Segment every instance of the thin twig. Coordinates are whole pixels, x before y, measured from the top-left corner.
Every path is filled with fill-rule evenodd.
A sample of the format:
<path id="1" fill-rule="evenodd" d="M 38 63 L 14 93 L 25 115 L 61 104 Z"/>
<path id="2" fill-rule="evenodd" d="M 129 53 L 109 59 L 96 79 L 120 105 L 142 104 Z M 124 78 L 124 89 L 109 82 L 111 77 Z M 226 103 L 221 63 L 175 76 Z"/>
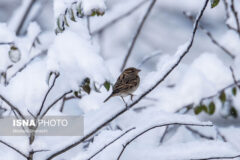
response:
<path id="1" fill-rule="evenodd" d="M 31 1 L 26 10 L 24 13 L 24 14 L 20 22 L 18 28 L 17 26 L 16 35 L 19 35 L 21 31 L 23 26 L 24 26 L 24 22 L 25 23 L 28 16 L 32 8 L 37 0 L 31 0 Z"/>
<path id="2" fill-rule="evenodd" d="M 217 133 L 217 135 L 221 137 L 223 141 L 223 142 L 227 142 L 227 139 L 226 138 L 220 131 L 216 126 L 215 129 Z"/>
<path id="3" fill-rule="evenodd" d="M 30 63 L 31 65 L 31 61 L 32 62 L 37 58 L 41 56 L 46 54 L 47 52 L 47 50 L 45 50 L 40 53 L 34 56 L 27 62 L 15 72 L 12 76 L 8 78 L 7 83 L 8 85 L 12 79 L 13 78 L 19 73 L 23 71 Z"/>
<path id="4" fill-rule="evenodd" d="M 19 109 L 16 107 L 9 101 L 1 95 L 0 94 L 0 99 L 2 99 L 5 103 L 9 105 L 11 109 L 17 112 L 19 116 L 23 119 L 25 119 L 25 118 Z"/>
<path id="5" fill-rule="evenodd" d="M 22 152 L 16 148 L 1 140 L 0 139 L 0 143 L 1 143 L 7 146 L 15 151 L 27 159 L 29 157 L 26 155 Z"/>
<path id="6" fill-rule="evenodd" d="M 221 159 L 221 160 L 226 159 L 232 159 L 239 158 L 240 156 L 240 155 L 235 155 L 237 156 L 227 156 L 219 157 L 215 157 L 201 158 L 195 158 L 190 160 L 208 160 Z"/>
<path id="7" fill-rule="evenodd" d="M 149 0 L 144 0 L 142 1 L 132 8 L 127 12 L 123 14 L 109 22 L 99 29 L 93 32 L 92 35 L 95 35 L 103 32 L 103 31 L 111 26 L 120 20 L 130 15 L 144 4 Z"/>
<path id="8" fill-rule="evenodd" d="M 240 91 L 240 83 L 239 85 L 237 81 L 232 67 L 230 65 L 230 71 L 231 69 L 232 76 L 234 83 L 239 89 Z"/>
<path id="9" fill-rule="evenodd" d="M 40 115 L 43 108 L 46 100 L 48 96 L 48 95 L 54 86 L 56 81 L 59 76 L 59 73 L 55 73 L 54 75 L 55 75 L 52 85 L 50 86 L 45 95 L 39 110 L 36 116 L 36 117 L 40 117 L 38 116 Z"/>
<path id="10" fill-rule="evenodd" d="M 235 58 L 235 55 L 233 54 L 227 49 L 216 40 L 211 33 L 211 32 L 208 31 L 203 25 L 199 24 L 200 29 L 204 31 L 204 32 L 210 39 L 213 43 L 214 44 L 222 50 L 233 59 Z M 185 12 L 183 12 L 184 15 L 192 21 L 194 21 L 194 19 L 192 15 L 188 14 Z"/>
<path id="11" fill-rule="evenodd" d="M 126 55 L 123 63 L 121 69 L 122 72 L 125 67 L 130 56 L 135 45 L 137 39 L 140 34 L 140 33 L 145 22 L 153 7 L 156 1 L 157 0 L 152 0 L 152 1 L 143 17 L 139 26 L 138 27 L 138 28 L 134 36 L 130 46 Z"/>
<path id="12" fill-rule="evenodd" d="M 194 104 L 192 102 L 191 104 L 184 106 L 179 109 L 175 111 L 175 113 L 179 113 L 183 111 L 182 115 L 183 114 L 186 114 L 192 109 Z M 167 126 L 164 131 L 160 139 L 160 144 L 162 144 L 166 136 L 170 130 L 170 128 L 171 127 Z"/>
<path id="13" fill-rule="evenodd" d="M 202 138 L 209 140 L 213 140 L 215 139 L 211 136 L 209 136 L 205 135 L 197 130 L 194 129 L 188 126 L 185 126 L 186 130 L 187 129 L 194 134 L 195 134 Z"/>
<path id="14" fill-rule="evenodd" d="M 168 76 L 179 64 L 183 58 L 189 51 L 192 46 L 199 22 L 206 8 L 207 4 L 209 1 L 210 0 L 206 0 L 203 7 L 200 12 L 200 13 L 197 18 L 195 23 L 194 24 L 193 31 L 192 33 L 190 42 L 187 47 L 186 50 L 184 50 L 182 54 L 179 58 L 177 62 L 166 72 L 155 85 L 145 92 L 136 100 L 127 107 L 121 110 L 111 117 L 104 122 L 96 128 L 79 140 L 74 143 L 69 145 L 64 148 L 57 151 L 48 157 L 47 160 L 50 160 L 59 155 L 65 152 L 78 145 L 87 139 L 92 136 L 105 126 L 121 115 L 127 111 L 142 100 L 142 99 L 155 89 L 158 85 L 164 81 Z"/>
<path id="15" fill-rule="evenodd" d="M 73 92 L 72 91 L 71 89 L 70 91 L 66 92 L 58 98 L 51 104 L 48 106 L 48 107 L 45 111 L 44 113 L 43 111 L 43 114 L 41 116 L 42 119 L 52 107 L 59 101 L 67 95 Z"/>
<path id="16" fill-rule="evenodd" d="M 77 98 L 74 96 L 67 97 L 65 96 L 62 101 L 62 103 L 59 111 L 62 112 L 63 112 L 65 104 L 66 101 Z"/>
<path id="17" fill-rule="evenodd" d="M 90 160 L 91 159 L 101 152 L 106 148 L 122 137 L 129 132 L 135 129 L 135 128 L 136 127 L 132 128 L 126 131 L 122 134 L 110 142 L 100 149 L 89 158 L 86 160 Z"/>
<path id="18" fill-rule="evenodd" d="M 51 150 L 41 149 L 43 150 L 36 150 L 32 151 L 35 153 L 42 152 L 46 152 Z"/>
<path id="19" fill-rule="evenodd" d="M 195 124 L 193 123 L 166 123 L 168 124 L 163 124 L 154 126 L 147 129 L 141 132 L 134 137 L 124 144 L 122 149 L 117 159 L 117 160 L 121 160 L 120 159 L 124 151 L 129 144 L 142 135 L 146 133 L 151 130 L 165 126 L 176 125 L 191 126 L 195 126 L 210 127 L 214 125 Z"/>
<path id="20" fill-rule="evenodd" d="M 142 60 L 140 64 L 139 64 L 137 68 L 139 68 L 148 61 L 153 58 L 158 56 L 162 54 L 162 51 L 155 51 L 155 52 L 151 54 Z"/>
<path id="21" fill-rule="evenodd" d="M 201 103 L 206 100 L 211 99 L 219 95 L 219 93 L 220 93 L 225 90 L 230 88 L 236 85 L 234 82 L 233 84 L 231 84 L 223 88 L 218 91 L 217 92 L 217 93 L 210 96 L 204 97 L 200 100 L 200 104 Z M 183 111 L 185 111 L 181 114 L 185 114 L 188 113 L 192 108 L 193 110 L 194 103 L 190 103 L 192 104 L 189 104 L 180 108 L 181 109 L 176 110 L 175 113 L 179 113 Z M 169 131 L 169 127 L 167 126 L 163 134 L 160 139 L 160 145 L 163 142 L 165 137 Z M 222 138 L 224 142 L 226 142 L 226 138 L 222 135 L 218 129 L 216 127 L 216 131 L 218 135 Z M 238 86 L 240 82 L 240 81 L 239 79 L 237 82 L 236 80 L 237 84 Z"/>
<path id="22" fill-rule="evenodd" d="M 228 4 L 227 0 L 223 0 L 224 5 L 225 9 L 226 15 L 225 23 L 227 27 L 231 30 L 236 31 L 234 32 L 238 33 L 238 30 L 230 25 L 230 24 L 227 23 L 227 21 L 230 17 L 228 6 Z"/>
<path id="23" fill-rule="evenodd" d="M 235 19 L 236 24 L 238 33 L 240 37 L 240 26 L 238 14 L 235 8 L 234 1 L 235 0 L 231 0 L 231 5 L 230 6 Z"/>
<path id="24" fill-rule="evenodd" d="M 0 42 L 0 45 L 14 45 L 14 42 Z"/>

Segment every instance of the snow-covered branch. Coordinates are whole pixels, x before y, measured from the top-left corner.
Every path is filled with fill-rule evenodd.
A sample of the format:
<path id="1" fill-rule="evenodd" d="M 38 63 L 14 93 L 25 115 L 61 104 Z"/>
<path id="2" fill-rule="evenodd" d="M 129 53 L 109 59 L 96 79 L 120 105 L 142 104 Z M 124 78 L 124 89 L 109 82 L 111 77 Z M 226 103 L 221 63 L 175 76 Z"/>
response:
<path id="1" fill-rule="evenodd" d="M 67 146 L 54 153 L 47 158 L 47 160 L 53 159 L 55 157 L 65 152 L 78 145 L 84 141 L 92 136 L 105 126 L 121 115 L 127 111 L 142 100 L 143 98 L 151 92 L 161 83 L 165 80 L 168 76 L 179 64 L 183 58 L 189 51 L 193 44 L 193 43 L 198 26 L 200 20 L 206 8 L 209 1 L 210 0 L 206 0 L 200 12 L 195 21 L 191 37 L 189 43 L 187 43 L 187 44 L 183 50 L 179 51 L 179 57 L 176 61 L 166 72 L 156 83 L 155 85 L 141 95 L 139 98 L 129 105 L 128 106 L 128 107 L 123 109 L 108 119 L 96 128 L 79 140 L 74 143 Z"/>
<path id="2" fill-rule="evenodd" d="M 28 156 L 23 153 L 23 152 L 9 144 L 1 140 L 0 139 L 0 143 L 1 143 L 12 149 L 27 159 L 28 159 Z"/>
<path id="3" fill-rule="evenodd" d="M 60 74 L 58 73 L 54 73 L 53 76 L 54 74 L 53 83 L 52 84 L 47 91 L 42 102 L 42 103 L 36 116 L 37 117 L 40 115 L 43 108 L 46 100 L 48 96 L 48 95 L 53 88 L 57 79 L 58 78 Z"/>
<path id="4" fill-rule="evenodd" d="M 214 44 L 218 47 L 233 59 L 235 58 L 235 55 L 232 53 L 225 47 L 218 42 L 216 38 L 215 39 L 211 32 L 207 30 L 204 26 L 200 24 L 199 27 L 210 39 L 213 43 Z M 184 15 L 192 21 L 194 21 L 194 20 L 193 16 L 188 13 L 184 12 L 183 13 Z"/>
<path id="5" fill-rule="evenodd" d="M 164 124 L 153 126 L 139 133 L 135 136 L 129 140 L 124 144 L 123 143 L 123 147 L 117 159 L 117 160 L 121 160 L 120 159 L 127 146 L 129 145 L 135 140 L 146 133 L 154 129 L 166 126 L 175 125 L 190 126 L 195 126 L 210 127 L 214 125 L 208 124 L 202 124 L 186 123 L 167 123 L 169 124 Z"/>
<path id="6" fill-rule="evenodd" d="M 7 105 L 8 103 L 8 107 L 9 105 L 12 110 L 17 112 L 19 116 L 23 119 L 25 119 L 24 115 L 22 114 L 20 110 L 16 107 L 8 100 L 0 94 L 0 99 L 2 99 Z"/>
<path id="7" fill-rule="evenodd" d="M 101 152 L 106 148 L 122 137 L 129 132 L 135 129 L 135 127 L 127 130 L 122 134 L 116 138 L 114 139 L 110 142 L 100 149 L 95 153 L 86 160 L 89 160 L 91 159 Z"/>

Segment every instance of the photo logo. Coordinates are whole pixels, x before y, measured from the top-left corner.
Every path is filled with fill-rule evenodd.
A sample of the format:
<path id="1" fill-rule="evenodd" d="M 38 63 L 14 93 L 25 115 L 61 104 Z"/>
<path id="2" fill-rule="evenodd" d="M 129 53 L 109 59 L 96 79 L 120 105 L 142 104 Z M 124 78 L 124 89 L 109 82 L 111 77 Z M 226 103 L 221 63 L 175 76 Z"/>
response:
<path id="1" fill-rule="evenodd" d="M 0 120 L 0 126 L 2 126 L 0 132 L 0 136 L 25 136 L 30 134 L 34 134 L 40 136 L 83 136 L 84 132 L 84 124 L 83 117 L 81 116 L 47 116 L 41 119 L 36 119 L 32 117 L 27 117 L 26 115 L 25 119 L 18 119 L 14 117 L 2 117 Z"/>

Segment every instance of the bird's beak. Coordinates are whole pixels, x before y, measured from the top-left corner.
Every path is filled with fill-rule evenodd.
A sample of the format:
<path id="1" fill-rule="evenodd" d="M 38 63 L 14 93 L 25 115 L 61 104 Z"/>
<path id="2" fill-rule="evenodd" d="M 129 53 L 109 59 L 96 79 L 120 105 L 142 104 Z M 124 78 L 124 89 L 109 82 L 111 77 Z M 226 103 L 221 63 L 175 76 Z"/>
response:
<path id="1" fill-rule="evenodd" d="M 136 70 L 139 72 L 142 70 L 138 69 Z"/>

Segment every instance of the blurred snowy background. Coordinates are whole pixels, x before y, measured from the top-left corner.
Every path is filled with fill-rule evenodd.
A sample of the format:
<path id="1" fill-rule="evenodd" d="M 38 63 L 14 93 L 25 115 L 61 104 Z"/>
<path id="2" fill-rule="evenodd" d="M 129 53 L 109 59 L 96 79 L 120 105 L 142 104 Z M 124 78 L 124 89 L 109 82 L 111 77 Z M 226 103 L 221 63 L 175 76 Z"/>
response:
<path id="1" fill-rule="evenodd" d="M 216 7 L 211 8 L 210 1 L 200 21 L 201 28 L 198 28 L 193 44 L 190 50 L 180 63 L 161 84 L 130 109 L 125 111 L 125 106 L 121 99 L 117 97 L 111 98 L 106 104 L 102 101 L 109 95 L 112 89 L 109 85 L 114 83 L 121 72 L 122 65 L 137 29 L 152 0 L 130 0 L 126 1 L 110 0 L 80 0 L 76 1 L 72 0 L 0 0 L 0 112 L 1 116 L 18 114 L 19 109 L 24 116 L 30 114 L 43 116 L 48 115 L 84 115 L 85 125 L 85 134 L 94 133 L 85 139 L 81 137 L 37 137 L 30 135 L 23 137 L 0 137 L 0 160 L 19 160 L 23 159 L 34 160 L 52 159 L 81 160 L 88 159 L 99 151 L 92 159 L 101 160 L 117 160 L 123 148 L 121 159 L 126 160 L 132 159 L 143 160 L 181 160 L 217 158 L 222 159 L 240 159 L 240 120 L 239 116 L 240 106 L 239 82 L 240 74 L 240 0 L 221 0 Z M 157 82 L 171 66 L 171 62 L 175 60 L 179 46 L 186 43 L 191 36 L 193 28 L 193 22 L 183 14 L 184 11 L 195 19 L 198 13 L 202 8 L 206 0 L 158 0 L 154 5 L 143 26 L 134 46 L 125 68 L 130 67 L 136 67 L 141 69 L 141 84 L 135 94 L 134 101 L 143 93 Z M 176 122 L 180 125 L 158 127 L 140 136 L 125 148 L 125 144 L 141 132 L 154 126 Z M 109 123 L 102 125 L 106 121 L 123 110 L 125 112 Z M 213 127 L 185 126 L 180 124 L 209 125 L 212 121 Z M 124 135 L 102 150 L 100 149 L 124 133 Z M 128 104 L 133 104 L 130 99 L 126 98 Z M 93 133 L 98 126 L 102 127 Z"/>

